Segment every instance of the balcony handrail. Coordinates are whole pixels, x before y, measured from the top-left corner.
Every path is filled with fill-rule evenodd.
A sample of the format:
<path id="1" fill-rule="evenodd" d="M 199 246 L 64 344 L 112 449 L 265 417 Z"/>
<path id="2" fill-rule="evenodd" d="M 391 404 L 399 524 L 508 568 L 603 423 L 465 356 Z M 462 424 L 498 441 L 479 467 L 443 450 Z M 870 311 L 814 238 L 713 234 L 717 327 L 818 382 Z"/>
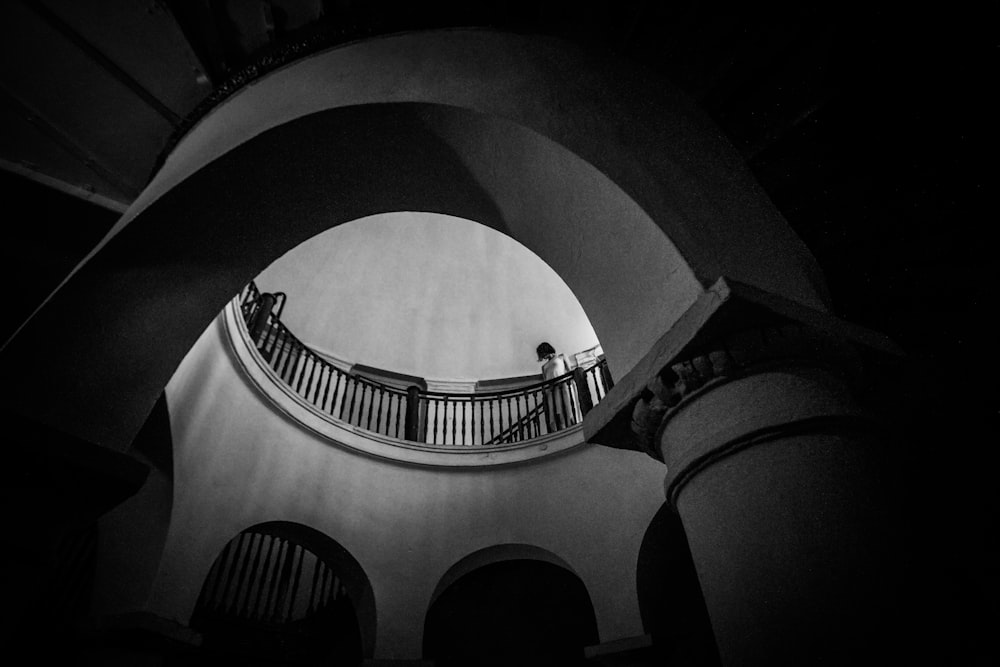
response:
<path id="1" fill-rule="evenodd" d="M 561 376 L 524 385 L 509 389 L 479 392 L 444 392 L 429 390 L 422 390 L 420 394 L 430 397 L 435 398 L 447 396 L 449 399 L 460 400 L 465 398 L 476 399 L 502 398 L 523 393 L 527 391 L 537 390 L 565 379 L 573 375 L 573 371 L 571 370 Z"/>
<path id="2" fill-rule="evenodd" d="M 284 293 L 262 293 L 252 281 L 238 295 L 237 304 L 249 337 L 257 353 L 285 385 L 308 403 L 334 419 L 383 435 L 434 446 L 494 446 L 523 441 L 564 430 L 581 423 L 584 415 L 605 395 L 612 385 L 605 358 L 589 368 L 577 368 L 561 376 L 511 389 L 474 393 L 452 393 L 427 390 L 414 386 L 404 390 L 337 367 L 296 337 L 278 317 L 286 301 Z"/>

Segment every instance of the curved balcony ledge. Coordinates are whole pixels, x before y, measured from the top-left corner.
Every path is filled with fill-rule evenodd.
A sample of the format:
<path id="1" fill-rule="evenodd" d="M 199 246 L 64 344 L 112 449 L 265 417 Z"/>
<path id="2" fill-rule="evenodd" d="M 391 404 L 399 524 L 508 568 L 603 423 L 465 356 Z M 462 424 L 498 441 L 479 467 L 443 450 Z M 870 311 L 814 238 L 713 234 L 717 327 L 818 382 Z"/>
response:
<path id="1" fill-rule="evenodd" d="M 248 380 L 271 405 L 275 410 L 326 442 L 372 457 L 415 465 L 438 467 L 477 467 L 510 465 L 563 453 L 585 444 L 581 425 L 575 425 L 560 431 L 516 443 L 492 445 L 439 445 L 413 442 L 380 434 L 340 421 L 325 413 L 304 399 L 279 377 L 258 352 L 244 323 L 237 297 L 223 310 L 222 323 L 234 357 Z"/>

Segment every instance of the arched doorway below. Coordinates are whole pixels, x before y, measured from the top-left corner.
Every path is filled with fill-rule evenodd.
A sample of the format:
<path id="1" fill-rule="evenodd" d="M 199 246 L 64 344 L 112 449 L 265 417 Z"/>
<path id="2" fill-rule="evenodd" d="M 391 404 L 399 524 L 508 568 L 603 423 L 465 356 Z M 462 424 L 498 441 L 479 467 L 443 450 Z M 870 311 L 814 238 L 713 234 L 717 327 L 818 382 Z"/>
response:
<path id="1" fill-rule="evenodd" d="M 636 574 L 639 607 L 644 631 L 652 637 L 654 654 L 666 664 L 698 665 L 702 667 L 716 667 L 721 664 L 713 631 L 698 577 L 680 517 L 665 503 L 650 522 L 639 550 Z"/>
<path id="2" fill-rule="evenodd" d="M 583 647 L 599 643 L 595 614 L 585 586 L 575 574 L 553 563 L 531 559 L 517 559 L 491 563 L 477 568 L 452 581 L 433 601 L 426 615 L 424 637 L 424 656 L 440 667 L 464 665 L 558 665 L 584 664 Z"/>
<path id="3" fill-rule="evenodd" d="M 365 635 L 371 636 L 375 628 L 365 627 L 364 598 L 371 598 L 370 585 L 354 559 L 332 539 L 306 526 L 285 522 L 269 522 L 247 528 L 229 541 L 213 564 L 205 580 L 190 622 L 191 627 L 202 633 L 204 651 L 210 659 L 252 665 L 361 664 L 365 654 Z"/>

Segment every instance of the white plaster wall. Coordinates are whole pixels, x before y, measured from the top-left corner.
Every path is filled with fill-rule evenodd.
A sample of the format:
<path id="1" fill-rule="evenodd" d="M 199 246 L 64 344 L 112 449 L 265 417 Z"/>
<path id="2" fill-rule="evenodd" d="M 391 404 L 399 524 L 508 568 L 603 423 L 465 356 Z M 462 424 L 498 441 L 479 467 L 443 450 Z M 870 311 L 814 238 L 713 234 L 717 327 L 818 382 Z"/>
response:
<path id="1" fill-rule="evenodd" d="M 432 379 L 478 380 L 540 373 L 534 348 L 545 340 L 567 355 L 596 346 L 598 339 L 578 300 L 559 276 L 535 254 L 510 237 L 478 223 L 433 213 L 401 212 L 374 216 L 330 229 L 289 251 L 261 273 L 256 282 L 263 291 L 284 291 L 289 297 L 282 318 L 297 336 L 314 347 L 349 361 Z"/>
<path id="2" fill-rule="evenodd" d="M 548 550 L 567 562 L 583 580 L 593 601 L 602 642 L 642 634 L 635 589 L 636 558 L 645 529 L 663 501 L 663 467 L 639 453 L 582 445 L 564 454 L 513 467 L 480 470 L 415 467 L 378 461 L 343 449 L 304 432 L 276 413 L 250 388 L 234 366 L 218 320 L 201 336 L 166 388 L 175 450 L 174 510 L 167 543 L 150 604 L 150 611 L 187 623 L 209 566 L 228 540 L 245 527 L 268 520 L 296 521 L 326 533 L 348 549 L 364 568 L 374 587 L 378 620 L 376 657 L 413 658 L 420 656 L 424 615 L 437 582 L 450 566 L 472 552 L 498 543 L 525 543 Z"/>

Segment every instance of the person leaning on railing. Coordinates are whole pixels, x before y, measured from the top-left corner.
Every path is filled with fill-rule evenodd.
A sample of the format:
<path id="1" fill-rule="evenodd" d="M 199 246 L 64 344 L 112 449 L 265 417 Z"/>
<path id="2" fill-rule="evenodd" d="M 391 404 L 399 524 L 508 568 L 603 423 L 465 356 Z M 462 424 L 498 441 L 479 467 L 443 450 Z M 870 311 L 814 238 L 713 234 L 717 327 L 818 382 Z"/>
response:
<path id="1" fill-rule="evenodd" d="M 568 426 L 567 412 L 570 408 L 570 398 L 567 386 L 563 385 L 557 389 L 553 387 L 546 387 L 544 391 L 546 421 L 549 432 L 559 431 Z M 548 381 L 559 377 L 569 372 L 569 365 L 564 355 L 558 354 L 552 345 L 547 342 L 542 342 L 536 349 L 538 361 L 543 363 L 542 370 L 543 380 Z"/>

